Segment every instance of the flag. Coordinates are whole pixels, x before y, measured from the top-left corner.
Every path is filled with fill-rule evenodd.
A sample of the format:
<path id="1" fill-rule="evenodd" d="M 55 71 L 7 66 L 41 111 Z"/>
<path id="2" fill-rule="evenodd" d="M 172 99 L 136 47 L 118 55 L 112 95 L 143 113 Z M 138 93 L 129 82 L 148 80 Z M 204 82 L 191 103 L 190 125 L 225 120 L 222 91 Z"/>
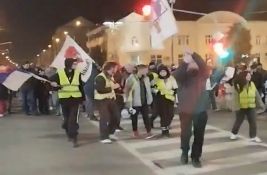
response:
<path id="1" fill-rule="evenodd" d="M 18 70 L 14 70 L 10 72 L 4 72 L 0 73 L 0 83 L 7 87 L 9 89 L 13 91 L 18 91 L 18 90 L 28 79 L 32 77 L 33 76 L 29 73 L 26 73 Z"/>
<path id="2" fill-rule="evenodd" d="M 174 16 L 171 8 L 167 0 L 152 0 L 152 10 L 153 8 L 152 17 L 152 21 L 153 23 L 151 31 L 151 45 L 153 49 L 160 49 L 164 48 L 163 45 L 163 41 L 176 34 L 178 31 L 176 23 L 176 20 Z"/>
<path id="3" fill-rule="evenodd" d="M 92 69 L 92 65 L 94 62 L 92 58 L 69 36 L 67 36 L 62 48 L 61 49 L 58 54 L 55 58 L 51 65 L 51 67 L 54 67 L 58 69 L 62 69 L 65 68 L 65 61 L 66 57 L 64 56 L 70 55 L 74 56 L 74 57 L 79 59 L 78 64 L 78 68 L 81 72 L 82 76 L 82 80 L 85 82 L 88 80 L 91 74 Z"/>

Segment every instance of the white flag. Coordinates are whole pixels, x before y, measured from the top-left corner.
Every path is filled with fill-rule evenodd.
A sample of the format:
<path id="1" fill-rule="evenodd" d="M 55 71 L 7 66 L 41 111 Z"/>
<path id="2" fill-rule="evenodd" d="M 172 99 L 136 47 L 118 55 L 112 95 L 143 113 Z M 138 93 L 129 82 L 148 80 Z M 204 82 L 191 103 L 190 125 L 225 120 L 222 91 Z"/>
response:
<path id="1" fill-rule="evenodd" d="M 162 48 L 163 44 L 163 41 L 176 34 L 178 31 L 175 18 L 169 4 L 168 4 L 167 0 L 152 0 L 153 13 L 152 17 L 153 23 L 151 31 L 151 45 L 153 49 L 157 49 Z"/>
<path id="2" fill-rule="evenodd" d="M 1 83 L 9 89 L 13 91 L 18 91 L 18 90 L 28 79 L 32 77 L 33 76 L 29 73 L 22 72 L 17 70 L 16 70 L 12 72 L 6 76 L 4 81 Z"/>
<path id="3" fill-rule="evenodd" d="M 94 62 L 94 61 L 79 45 L 69 36 L 67 36 L 64 44 L 63 45 L 63 46 L 51 65 L 51 67 L 56 67 L 54 68 L 60 69 L 65 68 L 65 54 L 67 50 L 71 47 L 74 47 L 77 52 L 77 53 L 76 57 L 81 59 L 81 62 L 78 63 L 78 69 L 81 71 L 82 75 L 82 79 L 85 83 L 88 80 L 91 74 L 92 69 L 92 65 Z"/>

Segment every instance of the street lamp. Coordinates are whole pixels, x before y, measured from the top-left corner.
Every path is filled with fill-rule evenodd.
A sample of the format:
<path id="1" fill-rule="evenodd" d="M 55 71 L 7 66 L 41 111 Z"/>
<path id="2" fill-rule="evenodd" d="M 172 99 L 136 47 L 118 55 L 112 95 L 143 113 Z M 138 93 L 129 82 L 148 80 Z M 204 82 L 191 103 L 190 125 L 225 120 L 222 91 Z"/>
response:
<path id="1" fill-rule="evenodd" d="M 64 35 L 68 35 L 69 32 L 68 31 L 64 31 Z"/>
<path id="2" fill-rule="evenodd" d="M 5 54 L 3 51 L 2 55 L 4 56 Z"/>
<path id="3" fill-rule="evenodd" d="M 48 45 L 48 48 L 51 48 L 52 46 L 53 45 Z"/>
<path id="4" fill-rule="evenodd" d="M 38 55 L 37 53 L 37 57 L 40 57 L 39 53 Z"/>
<path id="5" fill-rule="evenodd" d="M 56 43 L 59 43 L 61 41 L 59 40 L 61 39 L 57 38 L 55 39 Z"/>
<path id="6" fill-rule="evenodd" d="M 44 50 L 43 48 L 43 52 L 46 52 L 45 48 Z"/>
<path id="7" fill-rule="evenodd" d="M 9 59 L 9 56 L 4 57 L 7 59 Z"/>
<path id="8" fill-rule="evenodd" d="M 76 25 L 78 28 L 81 24 L 81 21 L 77 20 L 79 21 L 76 21 Z"/>

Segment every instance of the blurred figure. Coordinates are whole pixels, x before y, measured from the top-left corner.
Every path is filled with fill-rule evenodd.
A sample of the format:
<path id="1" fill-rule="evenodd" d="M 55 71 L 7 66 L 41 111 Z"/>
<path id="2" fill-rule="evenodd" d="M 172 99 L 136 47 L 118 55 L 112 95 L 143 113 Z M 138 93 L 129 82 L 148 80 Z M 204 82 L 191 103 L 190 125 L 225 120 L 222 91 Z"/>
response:
<path id="1" fill-rule="evenodd" d="M 149 71 L 148 75 L 150 82 L 151 86 L 151 90 L 153 98 L 153 101 L 151 106 L 152 112 L 152 116 L 151 114 L 150 120 L 151 128 L 154 128 L 154 120 L 159 116 L 158 103 L 158 98 L 157 93 L 158 95 L 158 90 L 156 84 L 156 83 L 158 79 L 158 73 L 157 66 L 155 62 L 150 62 L 149 65 Z"/>
<path id="2" fill-rule="evenodd" d="M 38 115 L 37 107 L 36 102 L 35 92 L 36 86 L 38 80 L 32 77 L 33 78 L 28 79 L 21 87 L 20 89 L 22 97 L 23 103 L 23 109 L 26 115 Z M 35 75 L 35 71 L 31 68 L 30 69 L 30 64 L 29 62 L 25 62 L 22 66 L 22 67 L 21 71 L 29 73 L 34 73 Z"/>
<path id="3" fill-rule="evenodd" d="M 201 163 L 200 158 L 202 154 L 202 149 L 204 141 L 204 137 L 208 116 L 207 111 L 209 108 L 209 95 L 207 90 L 206 92 L 206 82 L 209 76 L 208 68 L 206 64 L 203 60 L 198 54 L 188 50 L 184 56 L 184 61 L 182 65 L 180 65 L 173 75 L 177 81 L 179 86 L 178 93 L 178 101 L 179 99 L 178 107 L 179 115 L 181 123 L 181 150 L 182 148 L 181 163 L 184 164 L 188 164 L 188 155 L 190 148 L 190 139 L 192 135 L 192 128 L 193 126 L 194 140 L 191 151 L 192 165 L 196 168 L 202 167 Z M 219 77 L 216 82 L 220 82 Z M 224 71 L 220 73 L 220 74 L 224 74 Z"/>
<path id="4" fill-rule="evenodd" d="M 5 114 L 6 116 L 7 111 L 7 107 L 8 97 L 9 93 L 8 95 L 8 90 L 4 85 L 0 84 L 0 119 L 2 116 L 3 118 Z"/>
<path id="5" fill-rule="evenodd" d="M 49 113 L 49 96 L 50 84 L 48 82 L 39 80 L 37 84 L 36 95 L 38 103 L 38 106 L 40 114 L 48 115 Z M 45 71 L 41 69 L 39 69 L 38 74 L 41 77 L 45 79 L 49 79 L 48 78 L 45 74 Z"/>
<path id="6" fill-rule="evenodd" d="M 87 117 L 88 118 L 91 120 L 96 121 L 98 121 L 97 117 L 94 114 L 94 89 L 95 89 L 94 85 L 95 77 L 101 72 L 101 68 L 95 63 L 92 64 L 92 69 L 90 77 L 87 81 L 84 86 L 84 90 L 86 98 L 85 104 Z"/>
<path id="7" fill-rule="evenodd" d="M 130 75 L 126 82 L 125 88 L 125 92 L 127 101 L 127 106 L 136 110 L 136 112 L 135 113 L 131 115 L 133 133 L 134 137 L 138 138 L 140 137 L 138 129 L 138 116 L 140 112 L 142 115 L 144 124 L 147 132 L 146 139 L 149 139 L 153 137 L 151 133 L 151 126 L 149 116 L 149 105 L 151 105 L 153 100 L 151 89 L 151 85 L 148 77 L 147 76 L 148 70 L 146 65 L 138 65 L 137 68 L 137 73 L 135 74 Z"/>
<path id="8" fill-rule="evenodd" d="M 236 77 L 234 85 L 235 89 L 234 97 L 235 99 L 236 120 L 232 129 L 232 134 L 230 137 L 231 140 L 235 140 L 239 137 L 237 135 L 240 127 L 246 116 L 249 124 L 249 134 L 252 142 L 256 142 L 258 143 L 262 142 L 260 138 L 257 135 L 256 115 L 256 111 L 255 109 L 257 104 L 260 104 L 261 108 L 265 108 L 263 103 L 262 102 L 259 94 L 254 83 L 252 82 L 252 78 L 250 72 L 246 71 L 244 71 L 241 73 Z"/>

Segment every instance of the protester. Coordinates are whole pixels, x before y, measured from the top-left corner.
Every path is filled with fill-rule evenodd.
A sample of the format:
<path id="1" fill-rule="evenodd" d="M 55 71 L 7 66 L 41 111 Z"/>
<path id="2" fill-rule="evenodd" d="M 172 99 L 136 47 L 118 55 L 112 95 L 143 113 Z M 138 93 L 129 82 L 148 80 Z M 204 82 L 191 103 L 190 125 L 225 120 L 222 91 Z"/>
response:
<path id="1" fill-rule="evenodd" d="M 86 98 L 86 115 L 87 115 L 86 117 L 94 121 L 98 121 L 98 119 L 94 114 L 94 88 L 95 90 L 94 85 L 95 77 L 101 72 L 101 68 L 96 64 L 95 63 L 92 65 L 92 69 L 90 77 L 87 81 L 84 86 L 84 90 Z"/>
<path id="2" fill-rule="evenodd" d="M 20 90 L 22 97 L 23 105 L 23 109 L 26 115 L 38 115 L 37 107 L 36 102 L 35 92 L 36 86 L 38 80 L 32 77 L 25 82 L 20 89 Z M 30 69 L 30 64 L 29 62 L 25 62 L 22 66 L 21 72 L 22 71 L 28 73 L 35 73 L 35 72 L 31 67 Z"/>
<path id="3" fill-rule="evenodd" d="M 152 137 L 151 130 L 151 126 L 149 116 L 149 104 L 150 106 L 153 100 L 151 89 L 151 85 L 148 77 L 147 76 L 148 71 L 147 66 L 143 65 L 138 65 L 136 74 L 133 74 L 127 79 L 125 87 L 127 105 L 129 108 L 133 107 L 133 109 L 137 111 L 135 113 L 131 115 L 133 133 L 134 137 L 139 138 L 140 136 L 138 129 L 138 116 L 140 112 L 142 115 L 147 134 L 146 135 L 146 139 L 148 139 Z"/>
<path id="4" fill-rule="evenodd" d="M 202 154 L 202 148 L 204 141 L 204 135 L 208 117 L 207 112 L 210 103 L 209 98 L 208 91 L 206 91 L 206 82 L 209 75 L 207 66 L 203 60 L 198 54 L 191 51 L 187 50 L 184 57 L 184 61 L 173 74 L 177 81 L 179 86 L 178 93 L 178 100 L 179 102 L 178 107 L 179 115 L 181 123 L 181 150 L 182 148 L 181 163 L 186 165 L 188 162 L 188 155 L 190 148 L 190 139 L 192 135 L 192 124 L 194 131 L 194 140 L 191 151 L 192 165 L 196 168 L 202 167 L 201 163 L 200 158 Z"/>
<path id="5" fill-rule="evenodd" d="M 177 83 L 176 81 L 167 67 L 163 65 L 160 65 L 158 69 L 158 73 L 159 77 L 156 82 L 156 86 L 159 92 L 158 93 L 158 106 L 157 106 L 161 120 L 161 122 L 162 136 L 166 136 L 168 137 L 170 136 L 169 129 L 170 131 L 170 126 L 174 116 L 174 104 L 176 101 L 176 95 L 178 87 Z"/>
<path id="6" fill-rule="evenodd" d="M 120 88 L 120 84 L 114 83 L 114 79 L 113 77 L 117 70 L 118 65 L 114 62 L 106 62 L 103 66 L 103 72 L 97 75 L 95 79 L 95 90 L 94 94 L 95 102 L 97 108 L 99 112 L 100 118 L 99 126 L 100 128 L 100 135 L 101 143 L 108 144 L 112 143 L 111 139 L 116 140 L 116 138 L 114 134 L 115 132 L 118 121 L 118 117 L 120 116 L 120 112 L 116 103 L 116 95 L 114 91 L 115 89 Z"/>
<path id="7" fill-rule="evenodd" d="M 158 91 L 156 85 L 156 84 L 158 77 L 158 73 L 157 66 L 155 62 L 150 62 L 149 65 L 149 71 L 148 75 L 150 82 L 151 86 L 151 90 L 153 98 L 153 101 L 151 106 L 152 110 L 152 114 L 150 118 L 151 127 L 154 128 L 154 120 L 159 116 L 158 105 L 158 101 L 159 101 L 157 97 Z"/>
<path id="8" fill-rule="evenodd" d="M 79 109 L 80 103 L 81 105 L 84 100 L 84 98 L 83 83 L 81 79 L 81 74 L 77 69 L 78 59 L 77 59 L 67 50 L 65 54 L 65 69 L 59 69 L 56 75 L 51 78 L 52 83 L 50 84 L 54 87 L 59 87 L 58 92 L 59 101 L 61 105 L 64 119 L 64 121 L 62 126 L 63 130 L 64 128 L 69 139 L 73 143 L 73 147 L 78 147 L 78 135 L 79 123 L 78 125 L 79 117 Z"/>
<path id="9" fill-rule="evenodd" d="M 39 80 L 37 84 L 36 95 L 38 103 L 38 106 L 40 114 L 48 115 L 49 113 L 49 98 L 50 84 L 48 82 Z M 48 77 L 45 74 L 44 70 L 40 69 L 38 71 L 38 75 L 42 78 L 46 79 L 47 81 Z"/>
<path id="10" fill-rule="evenodd" d="M 240 127 L 246 116 L 249 124 L 249 129 L 250 141 L 259 143 L 263 141 L 258 137 L 257 136 L 256 114 L 256 112 L 255 107 L 256 109 L 257 104 L 261 106 L 261 108 L 265 108 L 263 103 L 254 83 L 252 82 L 252 78 L 250 72 L 246 71 L 244 71 L 238 75 L 235 80 L 234 84 L 235 88 L 234 99 L 235 100 L 236 120 L 232 129 L 232 133 L 230 137 L 231 140 L 235 140 L 239 138 L 238 137 L 237 135 Z"/>

